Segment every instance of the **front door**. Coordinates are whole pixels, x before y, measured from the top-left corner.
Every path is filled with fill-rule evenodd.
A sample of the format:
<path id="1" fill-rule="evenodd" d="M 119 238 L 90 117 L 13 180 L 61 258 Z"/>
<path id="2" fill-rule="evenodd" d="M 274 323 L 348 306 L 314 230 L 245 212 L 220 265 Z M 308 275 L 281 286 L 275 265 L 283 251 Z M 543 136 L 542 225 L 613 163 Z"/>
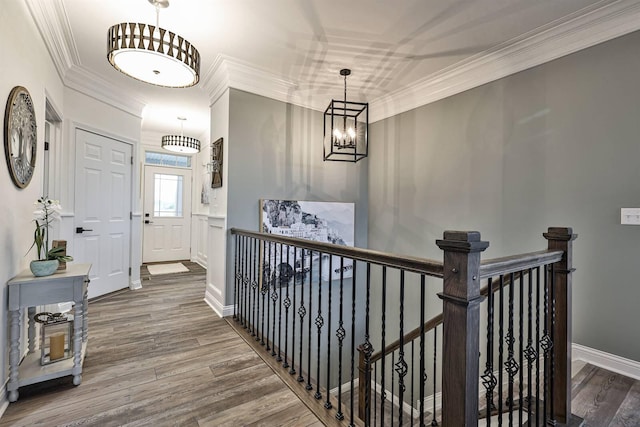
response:
<path id="1" fill-rule="evenodd" d="M 131 205 L 132 145 L 84 130 L 76 129 L 75 189 L 75 232 L 73 257 L 75 262 L 92 264 L 88 294 L 90 298 L 112 292 L 129 286 L 131 223 Z"/>
<path id="2" fill-rule="evenodd" d="M 143 259 L 143 263 L 169 261 L 190 259 L 191 217 L 191 170 L 147 165 L 145 169 Z"/>

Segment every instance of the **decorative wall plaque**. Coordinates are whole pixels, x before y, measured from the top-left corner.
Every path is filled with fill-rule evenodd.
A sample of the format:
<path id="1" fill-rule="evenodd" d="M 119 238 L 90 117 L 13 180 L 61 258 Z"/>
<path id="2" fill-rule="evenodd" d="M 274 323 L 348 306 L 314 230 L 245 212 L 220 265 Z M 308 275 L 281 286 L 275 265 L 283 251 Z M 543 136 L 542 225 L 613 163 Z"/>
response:
<path id="1" fill-rule="evenodd" d="M 21 86 L 17 86 L 12 89 L 6 104 L 4 123 L 4 141 L 6 161 L 12 181 L 19 188 L 25 188 L 32 179 L 35 167 L 37 148 L 37 131 L 36 118 L 32 99 L 27 89 Z"/>
<path id="2" fill-rule="evenodd" d="M 222 176 L 223 154 L 223 138 L 220 138 L 211 144 L 211 152 L 212 158 L 211 162 L 212 168 L 212 181 L 211 188 L 217 188 L 222 187 Z"/>

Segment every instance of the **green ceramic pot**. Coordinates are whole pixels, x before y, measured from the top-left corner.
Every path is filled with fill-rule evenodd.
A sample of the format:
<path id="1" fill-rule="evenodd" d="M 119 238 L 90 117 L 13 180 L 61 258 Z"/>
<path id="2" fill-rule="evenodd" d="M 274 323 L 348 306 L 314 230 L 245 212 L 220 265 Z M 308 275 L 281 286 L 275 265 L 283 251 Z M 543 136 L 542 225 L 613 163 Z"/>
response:
<path id="1" fill-rule="evenodd" d="M 59 260 L 33 260 L 30 264 L 30 269 L 34 275 L 34 276 L 38 277 L 52 275 L 57 269 L 59 264 Z"/>

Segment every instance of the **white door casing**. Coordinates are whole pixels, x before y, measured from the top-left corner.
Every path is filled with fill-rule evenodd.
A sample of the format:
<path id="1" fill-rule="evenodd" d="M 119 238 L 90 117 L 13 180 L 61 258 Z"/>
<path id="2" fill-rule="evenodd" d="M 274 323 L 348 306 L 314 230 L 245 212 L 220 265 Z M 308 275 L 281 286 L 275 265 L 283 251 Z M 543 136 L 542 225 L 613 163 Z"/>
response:
<path id="1" fill-rule="evenodd" d="M 132 145 L 120 141 L 80 129 L 76 129 L 75 185 L 75 209 L 74 262 L 87 262 L 92 264 L 88 294 L 90 298 L 119 290 L 129 286 L 131 226 L 131 209 Z"/>
<path id="2" fill-rule="evenodd" d="M 191 182 L 192 173 L 189 169 L 145 165 L 143 227 L 143 263 L 185 260 L 190 259 L 191 245 Z M 172 189 L 176 180 L 182 182 L 175 187 L 182 187 L 177 197 L 181 200 L 181 210 L 177 208 L 180 200 L 176 201 L 176 206 L 170 206 L 171 212 L 163 210 L 168 206 L 162 206 L 156 198 L 156 192 L 161 189 L 163 177 L 167 179 Z"/>

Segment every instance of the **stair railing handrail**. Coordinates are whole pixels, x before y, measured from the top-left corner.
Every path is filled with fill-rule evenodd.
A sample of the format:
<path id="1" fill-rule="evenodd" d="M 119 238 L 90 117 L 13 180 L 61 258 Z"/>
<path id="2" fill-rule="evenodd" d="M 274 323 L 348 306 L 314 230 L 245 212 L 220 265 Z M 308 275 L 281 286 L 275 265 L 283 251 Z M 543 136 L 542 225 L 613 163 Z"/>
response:
<path id="1" fill-rule="evenodd" d="M 511 273 L 515 272 L 514 280 L 519 278 L 519 272 L 525 270 L 525 276 L 527 273 L 526 269 L 533 269 L 537 267 L 560 261 L 564 252 L 560 251 L 543 250 L 533 252 L 481 261 L 480 274 L 480 278 L 483 279 Z M 403 342 L 405 345 L 420 337 L 423 332 L 427 333 L 443 323 L 443 315 L 440 313 L 424 323 L 424 332 L 420 326 L 406 334 L 403 338 Z M 370 363 L 374 363 L 383 357 L 398 349 L 400 345 L 400 340 L 398 339 L 385 347 L 384 351 L 381 350 L 372 354 L 370 359 Z M 489 291 L 488 285 L 485 285 L 480 292 L 482 296 L 487 296 Z M 494 282 L 491 289 L 494 291 L 500 287 L 499 282 Z M 510 284 L 510 279 L 506 278 L 502 285 L 506 287 Z"/>
<path id="2" fill-rule="evenodd" d="M 439 261 L 416 257 L 386 253 L 384 252 L 342 245 L 332 244 L 273 234 L 258 232 L 235 228 L 229 230 L 233 234 L 256 238 L 261 240 L 285 244 L 323 253 L 329 255 L 341 256 L 356 261 L 361 261 L 405 270 L 438 278 L 443 278 L 443 263 Z"/>

